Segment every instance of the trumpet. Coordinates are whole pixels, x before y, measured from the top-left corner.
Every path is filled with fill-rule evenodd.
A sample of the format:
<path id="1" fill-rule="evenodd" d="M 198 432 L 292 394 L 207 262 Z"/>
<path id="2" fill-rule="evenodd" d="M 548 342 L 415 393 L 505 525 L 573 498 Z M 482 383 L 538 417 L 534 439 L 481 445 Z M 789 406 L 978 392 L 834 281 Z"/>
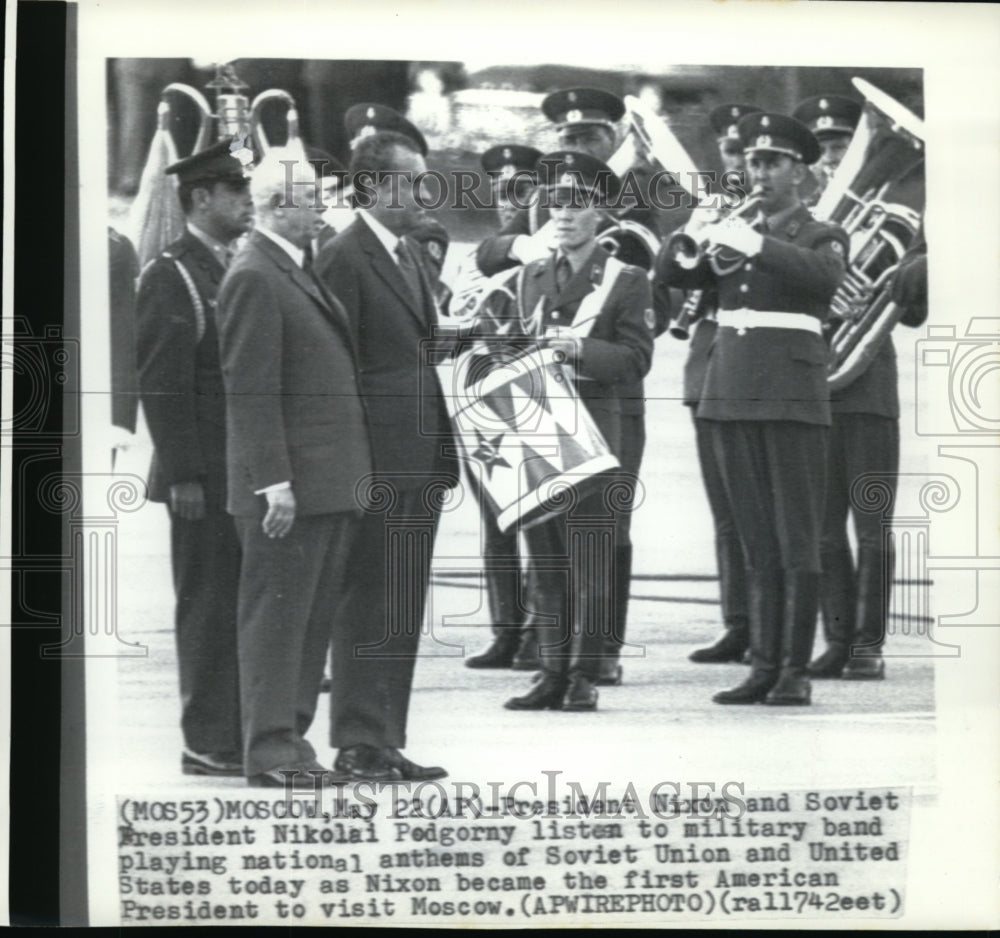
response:
<path id="1" fill-rule="evenodd" d="M 703 259 L 708 261 L 714 273 L 718 276 L 725 276 L 734 272 L 744 261 L 744 256 L 723 245 L 709 245 L 707 239 L 700 240 L 683 230 L 672 233 L 667 240 L 665 247 L 666 254 L 673 262 L 686 269 L 691 269 L 698 265 Z M 762 195 L 752 193 L 743 204 L 718 217 L 716 223 L 746 218 L 756 212 L 762 200 Z"/>

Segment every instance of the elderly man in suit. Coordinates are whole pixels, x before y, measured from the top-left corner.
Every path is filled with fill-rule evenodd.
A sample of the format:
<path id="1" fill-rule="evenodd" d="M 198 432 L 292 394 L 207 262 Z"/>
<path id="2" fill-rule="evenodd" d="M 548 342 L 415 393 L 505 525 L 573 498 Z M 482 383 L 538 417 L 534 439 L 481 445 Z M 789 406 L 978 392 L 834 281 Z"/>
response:
<path id="1" fill-rule="evenodd" d="M 360 511 L 354 485 L 371 470 L 370 440 L 358 388 L 354 343 L 344 309 L 303 266 L 304 250 L 321 226 L 322 202 L 315 199 L 316 173 L 307 163 L 288 163 L 295 155 L 274 149 L 255 171 L 251 188 L 259 224 L 228 273 L 220 293 L 217 313 L 227 399 L 229 510 L 235 517 L 244 557 L 239 589 L 238 634 L 245 773 L 252 787 L 284 787 L 288 781 L 312 785 L 324 771 L 305 735 L 314 715 L 337 602 L 358 528 Z M 346 656 L 343 634 L 334 637 L 335 655 Z"/>
<path id="2" fill-rule="evenodd" d="M 172 565 L 176 598 L 175 623 L 184 746 L 180 763 L 185 774 L 239 776 L 242 768 L 236 641 L 236 610 L 241 551 L 232 519 L 226 512 L 225 399 L 213 311 L 219 287 L 232 256 L 233 243 L 253 224 L 253 209 L 244 168 L 225 141 L 172 165 L 166 172 L 177 177 L 188 230 L 147 266 L 141 278 L 136 303 L 136 352 L 142 403 L 155 451 L 148 479 L 150 501 L 166 502 L 170 515 Z"/>
<path id="3" fill-rule="evenodd" d="M 354 778 L 420 780 L 445 776 L 443 768 L 417 766 L 398 751 L 405 746 L 410 693 L 429 581 L 431 555 L 442 493 L 457 483 L 457 467 L 445 455 L 453 445 L 450 425 L 429 349 L 438 317 L 430 280 L 407 234 L 420 227 L 424 215 L 414 181 L 426 168 L 419 146 L 408 134 L 374 128 L 355 143 L 350 164 L 358 218 L 324 247 L 316 261 L 317 274 L 346 308 L 359 354 L 361 391 L 370 422 L 375 468 L 371 492 L 385 495 L 385 513 L 367 512 L 361 522 L 361 536 L 353 557 L 346 600 L 338 615 L 338 629 L 351 630 L 356 647 L 353 657 L 335 656 L 332 663 L 331 744 L 340 750 L 334 768 Z M 390 530 L 397 524 L 416 525 L 422 532 L 409 549 L 395 539 Z"/>

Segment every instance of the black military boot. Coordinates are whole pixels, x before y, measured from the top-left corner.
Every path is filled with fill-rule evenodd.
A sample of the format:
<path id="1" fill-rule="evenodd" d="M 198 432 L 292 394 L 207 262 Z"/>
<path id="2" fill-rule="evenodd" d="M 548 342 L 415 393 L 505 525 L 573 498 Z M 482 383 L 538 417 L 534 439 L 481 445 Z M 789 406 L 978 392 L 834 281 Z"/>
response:
<path id="1" fill-rule="evenodd" d="M 892 560 L 884 566 L 881 551 L 862 550 L 859 554 L 857 593 L 858 597 L 857 616 L 857 627 L 843 677 L 852 680 L 882 680 L 886 674 L 881 650 L 884 642 L 890 595 L 889 583 L 892 573 Z"/>
<path id="2" fill-rule="evenodd" d="M 812 572 L 785 570 L 784 613 L 781 638 L 781 670 L 779 680 L 767 696 L 765 703 L 772 705 L 808 705 L 811 701 L 811 688 L 807 672 L 814 641 L 819 599 L 819 573 Z"/>
<path id="3" fill-rule="evenodd" d="M 610 634 L 603 638 L 601 662 L 595 683 L 599 686 L 616 686 L 622 683 L 623 671 L 620 661 L 621 649 L 625 642 L 630 589 L 631 583 L 633 548 L 629 545 L 616 547 L 615 557 L 614 584 L 615 588 L 613 618 L 610 628 Z"/>
<path id="4" fill-rule="evenodd" d="M 511 669 L 521 671 L 537 671 L 541 666 L 539 654 L 537 631 L 530 621 L 522 628 L 519 646 L 514 654 L 510 665 Z"/>
<path id="5" fill-rule="evenodd" d="M 491 645 L 479 654 L 465 659 L 465 666 L 474 669 L 505 669 L 511 667 L 512 662 L 520 640 L 521 634 L 519 630 L 506 629 L 496 633 Z"/>
<path id="6" fill-rule="evenodd" d="M 713 645 L 694 650 L 689 656 L 689 660 L 698 663 L 741 662 L 749 646 L 749 635 L 747 601 L 747 578 L 742 548 L 736 536 L 717 538 L 716 545 L 717 562 L 720 585 L 720 598 L 726 632 Z"/>
<path id="7" fill-rule="evenodd" d="M 743 682 L 730 690 L 722 691 L 713 696 L 713 701 L 722 704 L 751 704 L 763 701 L 778 679 L 782 617 L 782 584 L 780 571 L 762 571 L 749 573 L 749 621 L 751 660 L 751 675 Z"/>
<path id="8" fill-rule="evenodd" d="M 597 709 L 598 692 L 593 683 L 586 675 L 575 673 L 570 677 L 569 685 L 564 695 L 562 703 L 562 710 L 574 712 L 593 711 Z"/>
<path id="9" fill-rule="evenodd" d="M 857 602 L 854 566 L 850 549 L 832 554 L 824 554 L 820 594 L 820 609 L 827 649 L 808 665 L 808 675 L 814 678 L 839 678 L 849 657 L 849 648 L 854 629 L 855 611 Z"/>

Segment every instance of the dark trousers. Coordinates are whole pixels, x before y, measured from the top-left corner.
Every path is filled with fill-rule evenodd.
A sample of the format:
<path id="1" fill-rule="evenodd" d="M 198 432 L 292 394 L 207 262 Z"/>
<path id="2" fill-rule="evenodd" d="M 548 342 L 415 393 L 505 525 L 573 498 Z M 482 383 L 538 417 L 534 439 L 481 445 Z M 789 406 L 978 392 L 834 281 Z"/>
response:
<path id="1" fill-rule="evenodd" d="M 502 533 L 497 525 L 496 514 L 470 472 L 467 476 L 471 489 L 478 499 L 483 536 L 482 544 L 484 572 L 492 630 L 495 637 L 514 643 L 520 640 L 522 627 L 525 621 L 525 612 L 521 603 L 521 560 L 516 525 L 510 532 Z"/>
<path id="2" fill-rule="evenodd" d="M 170 513 L 172 570 L 176 600 L 175 625 L 181 704 L 181 724 L 185 747 L 197 753 L 241 753 L 239 681 L 237 659 L 237 595 L 240 571 L 240 547 L 232 516 L 217 510 L 196 521 L 183 520 Z"/>
<path id="3" fill-rule="evenodd" d="M 824 504 L 828 427 L 788 421 L 705 421 L 710 423 L 715 454 L 721 468 L 736 528 L 743 546 L 747 567 L 755 572 L 784 570 L 819 573 L 820 569 L 820 534 Z"/>
<path id="4" fill-rule="evenodd" d="M 591 680 L 597 679 L 603 647 L 611 636 L 614 617 L 614 563 L 618 514 L 608 505 L 602 491 L 582 499 L 569 511 L 528 529 L 525 533 L 532 564 L 532 588 L 528 604 L 536 630 L 543 669 L 556 683 L 564 684 L 576 673 Z"/>
<path id="5" fill-rule="evenodd" d="M 406 743 L 406 728 L 411 688 L 427 597 L 433 550 L 439 515 L 419 489 L 396 491 L 396 500 L 385 513 L 362 515 L 347 575 L 347 593 L 337 613 L 337 627 L 332 645 L 330 738 L 332 747 L 343 748 L 361 744 L 402 749 Z"/>
<path id="6" fill-rule="evenodd" d="M 697 453 L 704 486 L 713 520 L 717 566 L 720 584 L 720 596 L 723 619 L 727 626 L 746 628 L 748 609 L 746 567 L 741 544 L 723 475 L 722 467 L 713 444 L 712 421 L 696 418 L 696 408 L 691 408 L 695 431 Z"/>
<path id="7" fill-rule="evenodd" d="M 787 421 L 760 422 L 714 421 L 711 429 L 715 452 L 719 461 L 747 565 L 750 602 L 749 628 L 753 679 L 775 681 L 778 668 L 791 677 L 801 678 L 810 659 L 818 609 L 819 545 L 825 484 L 828 427 Z"/>
<path id="8" fill-rule="evenodd" d="M 239 651 L 245 774 L 252 775 L 281 767 L 292 767 L 315 760 L 315 749 L 303 738 L 314 718 L 327 648 L 330 642 L 336 607 L 342 591 L 348 558 L 352 555 L 359 522 L 353 514 L 341 513 L 298 517 L 286 537 L 270 539 L 262 531 L 260 518 L 236 518 L 244 555 L 239 592 Z"/>
<path id="9" fill-rule="evenodd" d="M 627 476 L 638 477 L 640 470 L 646 442 L 645 419 L 644 414 L 623 414 L 620 418 L 620 437 L 618 457 L 622 469 Z M 631 522 L 633 512 L 624 512 L 620 515 L 617 536 L 617 545 L 619 549 L 631 546 L 630 534 Z"/>
<path id="10" fill-rule="evenodd" d="M 869 644 L 882 640 L 893 578 L 894 560 L 891 543 L 885 536 L 885 525 L 890 518 L 896 489 L 899 464 L 899 427 L 896 419 L 870 414 L 834 413 L 830 436 L 825 509 L 821 540 L 822 581 L 821 586 L 821 606 L 827 643 L 846 646 L 853 641 Z M 858 547 L 857 562 L 853 557 L 847 533 L 848 515 L 853 521 Z M 875 498 L 870 500 L 861 477 L 872 473 Z M 870 502 L 875 511 L 864 511 L 862 507 Z"/>

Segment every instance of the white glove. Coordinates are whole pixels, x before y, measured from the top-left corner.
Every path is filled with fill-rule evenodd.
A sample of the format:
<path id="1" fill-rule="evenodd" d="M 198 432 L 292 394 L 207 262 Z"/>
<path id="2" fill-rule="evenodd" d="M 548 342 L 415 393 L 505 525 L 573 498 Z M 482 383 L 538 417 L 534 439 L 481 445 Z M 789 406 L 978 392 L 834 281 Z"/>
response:
<path id="1" fill-rule="evenodd" d="M 549 220 L 533 235 L 520 235 L 515 238 L 509 251 L 511 257 L 525 264 L 538 260 L 546 259 L 552 251 L 556 250 L 556 229 L 553 221 Z"/>
<path id="2" fill-rule="evenodd" d="M 711 245 L 728 247 L 748 257 L 752 257 L 760 253 L 763 241 L 763 235 L 755 231 L 744 221 L 740 219 L 728 219 L 706 228 L 703 235 Z"/>

